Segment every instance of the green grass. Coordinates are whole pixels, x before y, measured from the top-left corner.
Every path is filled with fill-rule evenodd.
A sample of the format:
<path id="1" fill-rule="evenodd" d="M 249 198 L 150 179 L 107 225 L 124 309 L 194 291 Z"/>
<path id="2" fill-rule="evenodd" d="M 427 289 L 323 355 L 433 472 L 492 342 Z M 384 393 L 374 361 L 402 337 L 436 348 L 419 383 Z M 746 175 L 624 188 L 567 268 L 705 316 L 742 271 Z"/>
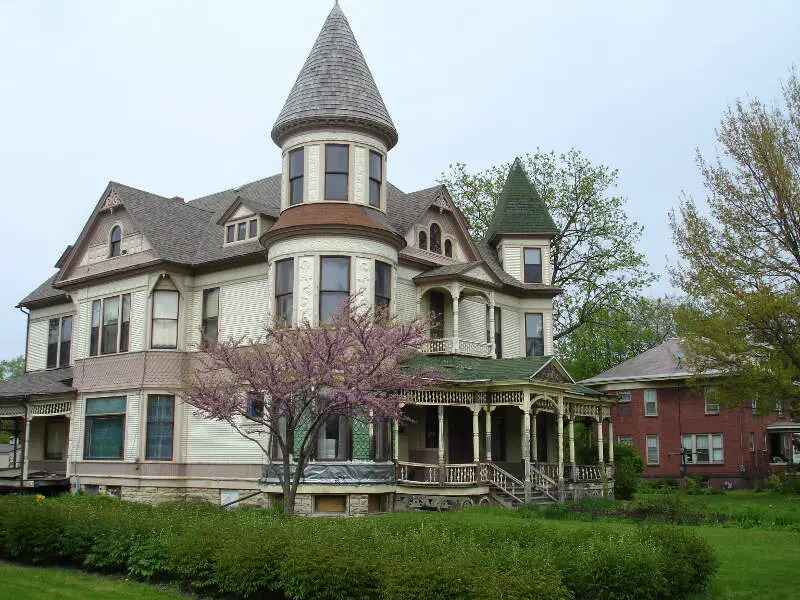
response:
<path id="1" fill-rule="evenodd" d="M 185 596 L 161 590 L 154 586 L 130 581 L 80 573 L 76 571 L 52 568 L 43 568 L 20 566 L 0 562 L 0 600 L 40 600 L 44 599 L 69 600 L 161 600 L 178 599 L 187 600 Z"/>
<path id="2" fill-rule="evenodd" d="M 764 525 L 779 524 L 800 523 L 800 495 L 794 494 L 781 494 L 773 492 L 763 492 L 759 493 L 749 490 L 738 490 L 719 495 L 692 495 L 681 492 L 680 496 L 683 501 L 700 509 L 707 513 L 714 512 L 728 514 L 732 516 L 748 516 L 754 519 L 762 520 Z"/>

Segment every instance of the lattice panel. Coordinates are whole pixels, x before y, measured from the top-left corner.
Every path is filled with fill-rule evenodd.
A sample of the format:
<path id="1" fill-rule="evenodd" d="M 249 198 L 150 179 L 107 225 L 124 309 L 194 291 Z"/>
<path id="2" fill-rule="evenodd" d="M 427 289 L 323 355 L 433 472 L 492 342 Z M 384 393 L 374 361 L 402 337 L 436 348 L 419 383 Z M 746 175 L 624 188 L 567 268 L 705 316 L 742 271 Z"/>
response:
<path id="1" fill-rule="evenodd" d="M 0 406 L 0 417 L 17 417 L 24 416 L 24 407 L 20 405 L 18 406 Z"/>
<path id="2" fill-rule="evenodd" d="M 523 392 L 520 390 L 513 390 L 509 391 L 505 391 L 491 392 L 489 395 L 489 402 L 492 404 L 507 404 L 511 403 L 518 404 L 523 402 Z"/>
<path id="3" fill-rule="evenodd" d="M 368 460 L 370 457 L 370 439 L 369 424 L 355 419 L 352 422 L 352 455 L 354 459 Z"/>
<path id="4" fill-rule="evenodd" d="M 472 392 L 441 390 L 415 390 L 407 392 L 407 396 L 410 402 L 418 404 L 467 404 L 480 403 L 484 394 Z"/>
<path id="5" fill-rule="evenodd" d="M 57 402 L 42 404 L 35 404 L 30 406 L 29 414 L 33 416 L 64 415 L 71 413 L 72 402 L 66 401 L 68 402 Z"/>
<path id="6" fill-rule="evenodd" d="M 598 412 L 598 407 L 593 405 L 581 404 L 572 404 L 574 411 L 574 417 L 584 417 L 597 418 L 599 413 Z"/>

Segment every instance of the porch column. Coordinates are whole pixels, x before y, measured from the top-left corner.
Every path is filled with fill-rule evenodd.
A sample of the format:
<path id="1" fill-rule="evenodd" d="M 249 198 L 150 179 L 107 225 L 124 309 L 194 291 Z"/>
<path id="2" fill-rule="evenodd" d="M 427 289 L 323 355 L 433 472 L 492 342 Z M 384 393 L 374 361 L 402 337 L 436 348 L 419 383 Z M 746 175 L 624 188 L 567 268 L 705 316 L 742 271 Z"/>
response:
<path id="1" fill-rule="evenodd" d="M 444 405 L 438 405 L 438 454 L 439 476 L 439 481 L 440 485 L 443 485 L 445 481 L 445 459 L 444 436 Z"/>
<path id="2" fill-rule="evenodd" d="M 576 466 L 575 444 L 574 431 L 574 419 L 570 418 L 568 422 L 569 451 L 570 453 L 570 461 L 572 468 L 572 477 L 575 478 Z"/>
<path id="3" fill-rule="evenodd" d="M 488 305 L 489 317 L 489 329 L 490 333 L 489 348 L 489 354 L 491 358 L 494 358 L 496 354 L 496 347 L 495 342 L 496 334 L 495 311 L 494 298 L 493 293 L 489 299 Z"/>
<path id="4" fill-rule="evenodd" d="M 531 492 L 531 477 L 530 446 L 531 441 L 530 432 L 530 418 L 529 393 L 525 391 L 525 401 L 522 407 L 523 414 L 522 421 L 522 454 L 524 466 L 524 477 L 525 499 L 526 503 L 530 500 Z"/>
<path id="5" fill-rule="evenodd" d="M 393 459 L 396 463 L 399 459 L 399 423 L 396 419 L 392 424 L 393 432 Z"/>
<path id="6" fill-rule="evenodd" d="M 559 397 L 557 405 L 556 423 L 558 447 L 558 461 L 557 472 L 559 484 L 559 488 L 563 488 L 564 478 L 564 446 L 563 442 L 564 408 L 563 397 Z"/>
<path id="7" fill-rule="evenodd" d="M 27 406 L 26 409 L 23 449 L 24 455 L 22 465 L 21 476 L 23 481 L 28 479 L 30 454 L 29 450 L 30 448 L 30 436 L 31 418 L 28 414 Z"/>
<path id="8" fill-rule="evenodd" d="M 532 420 L 530 432 L 531 438 L 531 455 L 533 463 L 536 463 L 538 460 L 538 450 L 537 431 L 538 429 L 537 424 L 537 420 L 538 410 L 532 408 L 531 415 L 531 420 Z"/>
<path id="9" fill-rule="evenodd" d="M 453 329 L 453 352 L 458 353 L 460 348 L 459 339 L 459 306 L 460 286 L 456 285 L 451 291 L 452 301 Z"/>
<path id="10" fill-rule="evenodd" d="M 475 404 L 470 407 L 472 412 L 472 421 L 473 443 L 473 462 L 477 464 L 480 460 L 480 454 L 479 450 L 480 446 L 479 418 L 480 412 L 480 405 Z"/>
<path id="11" fill-rule="evenodd" d="M 614 464 L 614 444 L 613 427 L 611 419 L 609 417 L 608 424 L 608 431 L 609 453 L 608 460 L 609 458 L 609 463 Z"/>
<path id="12" fill-rule="evenodd" d="M 486 446 L 485 451 L 485 458 L 487 462 L 492 462 L 492 435 L 491 414 L 494 407 L 487 406 L 485 410 L 485 442 Z"/>
<path id="13" fill-rule="evenodd" d="M 602 466 L 604 463 L 604 457 L 603 434 L 603 423 L 602 418 L 598 417 L 597 421 L 598 425 L 597 429 L 598 433 L 597 437 L 598 449 L 598 464 Z"/>

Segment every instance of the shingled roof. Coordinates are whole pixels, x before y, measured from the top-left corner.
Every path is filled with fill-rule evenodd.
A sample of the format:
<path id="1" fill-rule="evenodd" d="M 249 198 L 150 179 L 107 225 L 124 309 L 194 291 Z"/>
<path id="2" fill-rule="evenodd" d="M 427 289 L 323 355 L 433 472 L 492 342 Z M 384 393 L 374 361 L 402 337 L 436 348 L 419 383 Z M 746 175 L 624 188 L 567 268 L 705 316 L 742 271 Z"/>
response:
<path id="1" fill-rule="evenodd" d="M 558 229 L 544 203 L 526 173 L 518 157 L 513 163 L 509 171 L 505 185 L 499 197 L 489 226 L 486 232 L 485 239 L 491 243 L 496 236 L 503 233 L 524 233 L 552 235 L 558 233 Z"/>
<path id="2" fill-rule="evenodd" d="M 390 150 L 397 143 L 398 134 L 347 20 L 337 2 L 330 12 L 310 53 L 273 127 L 271 137 L 279 145 L 291 133 L 310 127 L 329 124 L 339 124 L 362 129 L 378 134 L 385 140 Z"/>
<path id="3" fill-rule="evenodd" d="M 72 385 L 73 374 L 71 366 L 66 368 L 28 372 L 18 377 L 0 382 L 0 399 L 68 394 L 74 392 Z"/>
<path id="4" fill-rule="evenodd" d="M 678 338 L 671 338 L 656 346 L 608 370 L 581 382 L 588 385 L 595 385 L 607 383 L 640 380 L 680 379 L 690 377 L 692 374 L 684 361 L 684 357 Z"/>

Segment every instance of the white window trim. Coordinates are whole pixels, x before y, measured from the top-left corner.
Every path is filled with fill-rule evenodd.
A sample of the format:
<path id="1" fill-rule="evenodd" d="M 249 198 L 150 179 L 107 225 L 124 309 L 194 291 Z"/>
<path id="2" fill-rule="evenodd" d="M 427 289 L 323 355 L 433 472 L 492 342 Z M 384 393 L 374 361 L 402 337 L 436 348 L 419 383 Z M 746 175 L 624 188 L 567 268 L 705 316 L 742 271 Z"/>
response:
<path id="1" fill-rule="evenodd" d="M 643 391 L 644 399 L 644 413 L 646 417 L 658 417 L 658 397 L 657 388 L 648 388 Z M 648 392 L 652 390 L 653 394 L 655 407 L 655 411 L 653 413 L 649 413 L 647 408 L 648 404 Z"/>
<path id="2" fill-rule="evenodd" d="M 253 214 L 253 215 L 233 221 L 226 222 L 223 229 L 223 245 L 227 246 L 249 242 L 256 240 L 261 236 L 261 220 L 257 215 Z M 246 229 L 246 235 L 244 239 L 238 241 L 238 226 L 244 222 Z M 249 223 L 255 219 L 257 223 L 257 229 L 255 237 L 250 236 Z M 229 242 L 227 240 L 227 231 L 230 226 L 234 226 L 234 240 Z"/>
<path id="3" fill-rule="evenodd" d="M 660 441 L 658 435 L 646 435 L 645 440 L 645 455 L 647 465 L 660 465 Z M 651 438 L 654 438 L 656 441 L 655 449 L 656 453 L 656 459 L 653 463 L 650 459 L 650 447 L 648 443 Z"/>
<path id="4" fill-rule="evenodd" d="M 617 394 L 617 403 L 631 403 L 631 390 L 620 390 Z"/>
<path id="5" fill-rule="evenodd" d="M 720 406 L 718 402 L 710 402 L 708 398 L 709 388 L 708 385 L 704 390 L 704 415 L 720 415 Z"/>
<path id="6" fill-rule="evenodd" d="M 618 435 L 617 438 L 617 443 L 626 443 L 633 444 L 633 436 L 631 435 Z"/>
<path id="7" fill-rule="evenodd" d="M 706 465 L 715 464 L 717 465 L 724 464 L 724 435 L 720 432 L 716 432 L 712 433 L 699 433 L 695 434 L 683 433 L 681 435 L 681 448 L 684 449 L 683 441 L 685 437 L 691 437 L 692 441 L 692 445 L 691 449 L 692 453 L 691 461 L 687 461 L 687 464 L 700 465 Z M 697 437 L 706 437 L 708 441 L 708 449 L 709 461 L 697 461 Z M 714 460 L 713 455 L 714 448 L 713 445 L 713 439 L 717 435 L 721 436 L 722 443 L 722 460 Z"/>

